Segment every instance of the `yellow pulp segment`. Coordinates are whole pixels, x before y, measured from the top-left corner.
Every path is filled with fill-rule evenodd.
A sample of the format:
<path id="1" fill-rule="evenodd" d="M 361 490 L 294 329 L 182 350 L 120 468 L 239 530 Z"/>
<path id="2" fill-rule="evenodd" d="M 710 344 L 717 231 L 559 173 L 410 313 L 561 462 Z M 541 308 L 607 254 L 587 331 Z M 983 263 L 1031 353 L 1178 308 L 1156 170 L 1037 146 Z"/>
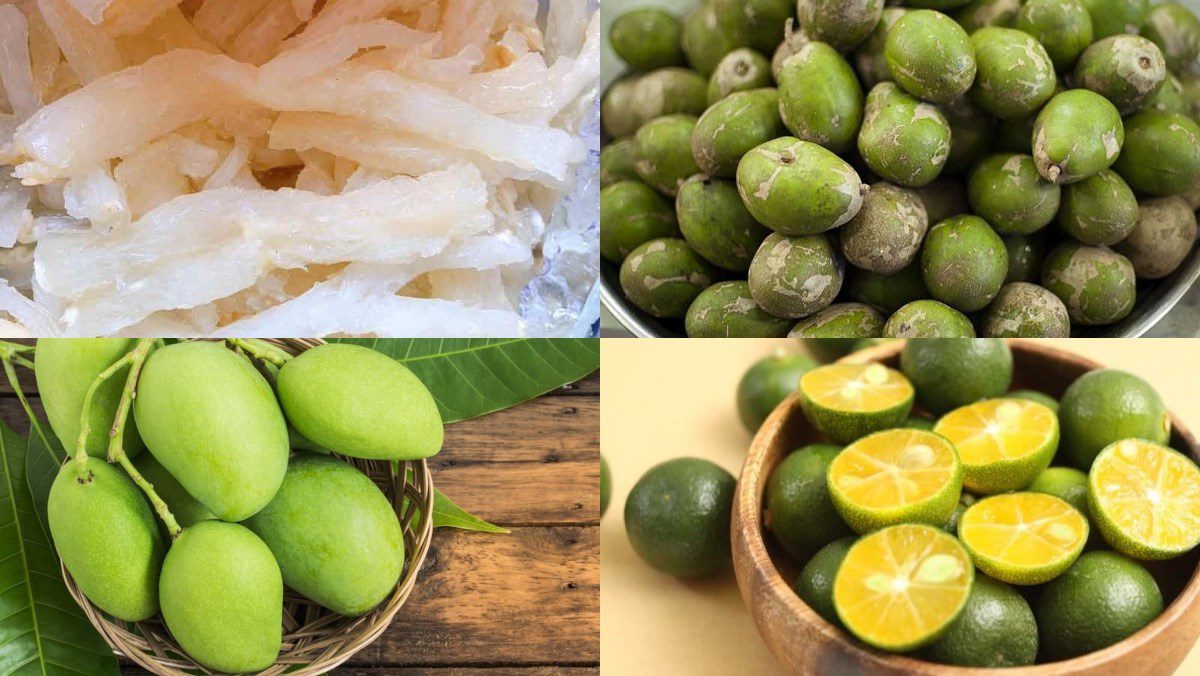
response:
<path id="1" fill-rule="evenodd" d="M 934 431 L 944 436 L 954 444 L 964 465 L 987 465 L 999 461 L 1016 459 L 1035 454 L 1053 440 L 1057 432 L 1057 416 L 1051 409 L 1039 403 L 1016 399 L 990 399 L 952 410 L 936 423 Z"/>
<path id="2" fill-rule="evenodd" d="M 962 515 L 959 530 L 960 537 L 971 551 L 999 563 L 1015 568 L 1034 568 L 1056 563 L 1071 555 L 1086 540 L 1088 529 L 1086 518 L 1064 500 L 1047 494 L 1035 493 L 1012 493 L 990 497 L 975 504 Z"/>
<path id="3" fill-rule="evenodd" d="M 937 632 L 957 615 L 970 591 L 973 578 L 973 568 L 968 554 L 954 538 L 932 526 L 904 524 L 883 529 L 864 537 L 850 549 L 835 579 L 834 600 L 840 617 L 853 632 L 868 643 L 884 647 L 912 645 Z"/>
<path id="4" fill-rule="evenodd" d="M 900 373 L 877 363 L 867 364 L 831 364 L 811 370 L 801 377 L 800 388 L 810 399 L 825 408 L 841 411 L 856 412 L 882 411 L 898 405 L 912 397 L 913 389 L 909 381 Z"/>
<path id="5" fill-rule="evenodd" d="M 1122 532 L 1149 546 L 1167 549 L 1193 545 L 1200 535 L 1200 469 L 1185 457 L 1169 449 L 1143 440 L 1129 439 L 1117 442 L 1110 452 L 1101 453 L 1092 469 L 1090 478 L 1095 497 L 1104 512 Z"/>
<path id="6" fill-rule="evenodd" d="M 955 476 L 956 457 L 954 447 L 940 436 L 926 431 L 913 429 L 896 429 L 869 435 L 847 446 L 832 462 L 829 470 L 831 479 L 839 490 L 857 505 L 869 508 L 887 508 L 898 507 L 922 501 L 942 490 Z"/>

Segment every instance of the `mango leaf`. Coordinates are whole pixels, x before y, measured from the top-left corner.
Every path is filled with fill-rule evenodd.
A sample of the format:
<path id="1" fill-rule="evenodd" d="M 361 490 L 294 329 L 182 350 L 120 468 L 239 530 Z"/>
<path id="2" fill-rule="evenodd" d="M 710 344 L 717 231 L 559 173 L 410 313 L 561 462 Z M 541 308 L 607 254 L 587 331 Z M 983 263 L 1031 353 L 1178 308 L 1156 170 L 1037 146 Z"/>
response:
<path id="1" fill-rule="evenodd" d="M 455 504 L 443 493 L 435 488 L 433 512 L 433 522 L 434 528 L 449 527 L 463 530 L 505 534 L 509 533 L 509 530 L 493 525 L 467 512 Z"/>
<path id="2" fill-rule="evenodd" d="M 587 376 L 599 367 L 599 341 L 594 339 L 339 339 L 339 341 L 364 345 L 396 359 L 413 371 L 432 393 L 440 408 L 445 423 L 460 421 L 504 409 L 534 398 Z"/>
<path id="3" fill-rule="evenodd" d="M 120 674 L 116 658 L 71 598 L 61 577 L 58 561 L 45 530 L 35 513 L 25 474 L 26 443 L 6 425 L 0 422 L 0 591 L 0 674 L 36 674 L 43 676 L 78 674 L 101 676 Z"/>
<path id="4" fill-rule="evenodd" d="M 68 457 L 58 438 L 49 427 L 34 415 L 30 419 L 30 429 L 25 459 L 28 488 L 32 497 L 34 508 L 47 535 L 49 531 L 46 507 L 51 486 L 59 470 Z"/>

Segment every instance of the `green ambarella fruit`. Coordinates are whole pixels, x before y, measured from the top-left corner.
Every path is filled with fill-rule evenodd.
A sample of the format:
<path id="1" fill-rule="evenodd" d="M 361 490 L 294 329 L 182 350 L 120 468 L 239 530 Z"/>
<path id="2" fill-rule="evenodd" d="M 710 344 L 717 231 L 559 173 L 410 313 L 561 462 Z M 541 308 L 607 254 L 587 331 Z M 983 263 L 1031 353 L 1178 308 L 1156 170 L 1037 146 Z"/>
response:
<path id="1" fill-rule="evenodd" d="M 913 301 L 897 309 L 888 320 L 884 327 L 883 336 L 890 338 L 974 338 L 976 334 L 973 326 L 967 317 L 953 308 L 939 301 L 926 299 Z"/>
<path id="2" fill-rule="evenodd" d="M 712 3 L 703 3 L 684 18 L 681 45 L 690 66 L 701 75 L 705 77 L 710 76 L 722 58 L 728 53 L 739 47 L 748 46 L 743 38 L 731 35 L 720 25 Z"/>
<path id="3" fill-rule="evenodd" d="M 1017 281 L 1033 282 L 1039 279 L 1042 262 L 1049 247 L 1049 241 L 1046 230 L 1028 235 L 1010 235 L 1003 238 L 1008 256 L 1008 270 L 1005 277 L 1005 283 Z"/>
<path id="4" fill-rule="evenodd" d="M 836 303 L 796 323 L 789 333 L 787 337 L 814 338 L 881 338 L 885 319 L 879 311 L 869 305 L 862 303 Z"/>
<path id="5" fill-rule="evenodd" d="M 976 80 L 971 90 L 974 101 L 991 114 L 1001 119 L 1008 119 L 1029 115 L 1043 106 L 1054 94 L 1056 79 L 1053 64 L 1043 46 L 1028 34 L 1011 28 L 987 27 L 973 32 L 970 38 L 977 64 Z"/>
<path id="6" fill-rule="evenodd" d="M 970 96 L 963 95 L 940 107 L 951 129 L 951 148 L 943 169 L 943 175 L 959 175 L 965 173 L 986 156 L 992 149 L 995 140 L 997 120 L 974 104 Z"/>
<path id="7" fill-rule="evenodd" d="M 635 165 L 637 154 L 636 140 L 629 138 L 623 138 L 607 145 L 601 150 L 600 161 L 600 169 L 601 187 L 603 188 L 624 180 L 637 180 Z"/>
<path id="8" fill-rule="evenodd" d="M 143 438 L 154 457 L 173 475 L 188 492 L 223 520 L 238 521 L 255 513 L 271 500 L 283 479 L 290 450 L 286 423 L 272 388 L 247 359 L 214 342 L 185 342 L 161 348 L 150 354 L 140 377 L 133 411 Z"/>
<path id="9" fill-rule="evenodd" d="M 693 132 L 691 142 L 693 156 L 701 171 L 711 176 L 731 179 L 736 177 L 738 165 L 743 156 L 756 147 L 787 133 L 779 113 L 779 94 L 773 87 L 742 92 L 736 92 L 717 102 L 701 115 Z"/>
<path id="10" fill-rule="evenodd" d="M 1022 338 L 1045 337 L 1070 337 L 1070 322 L 1066 307 L 1058 297 L 1043 287 L 1024 282 L 1012 282 L 1005 284 L 988 307 L 981 327 L 983 337 L 1018 337 Z"/>
<path id="11" fill-rule="evenodd" d="M 632 106 L 637 82 L 641 78 L 634 76 L 618 80 L 611 84 L 602 97 L 601 119 L 604 130 L 611 138 L 619 139 L 632 136 L 637 130 L 641 122 Z"/>
<path id="12" fill-rule="evenodd" d="M 1183 194 L 1200 182 L 1200 127 L 1191 119 L 1183 115 L 1155 110 L 1145 110 L 1125 119 L 1125 141 L 1122 152 L 1113 165 L 1113 169 L 1122 176 L 1132 189 L 1141 193 L 1157 196 L 1167 196 Z"/>
<path id="13" fill-rule="evenodd" d="M 740 48 L 729 53 L 721 61 L 710 77 L 707 90 L 707 98 L 709 106 L 735 92 L 752 90 L 771 86 L 773 82 L 770 62 L 761 54 L 749 48 Z"/>
<path id="14" fill-rule="evenodd" d="M 978 30 L 991 26 L 1002 27 L 1008 27 L 1012 25 L 1019 11 L 1021 0 L 973 0 L 959 9 L 953 16 L 968 34 L 972 34 Z"/>
<path id="15" fill-rule="evenodd" d="M 1008 267 L 1007 252 L 1003 242 L 987 222 L 976 216 L 968 215 L 949 218 L 933 226 L 927 235 L 921 256 L 922 271 L 926 286 L 935 298 L 963 312 L 971 312 L 985 307 L 995 296 L 1004 282 Z"/>
<path id="16" fill-rule="evenodd" d="M 1142 37 L 1134 35 L 1115 35 L 1095 42 L 1082 53 L 1074 70 L 1074 85 L 1100 94 L 1114 104 L 1122 115 L 1127 115 L 1141 108 L 1162 88 L 1167 76 L 1167 68 L 1162 53 L 1154 43 Z"/>
<path id="17" fill-rule="evenodd" d="M 243 673 L 262 671 L 275 663 L 281 648 L 282 628 L 283 584 L 279 568 L 268 546 L 252 532 L 239 524 L 214 521 L 203 521 L 185 530 L 169 550 L 162 567 L 160 591 L 163 618 L 171 633 L 188 655 L 207 668 L 220 672 Z"/>
<path id="18" fill-rule="evenodd" d="M 1135 273 L 1132 265 L 1126 257 L 1105 248 L 1088 246 L 1069 241 L 1062 243 L 1049 252 L 1043 265 L 1042 285 L 1063 300 L 1073 324 L 1088 326 L 1112 324 L 1126 317 L 1132 309 L 1136 298 Z"/>
<path id="19" fill-rule="evenodd" d="M 123 470 L 99 460 L 89 460 L 82 476 L 77 462 L 70 461 L 61 467 L 51 487 L 47 507 L 49 527 L 59 557 L 84 595 L 103 611 L 121 620 L 130 622 L 143 621 L 159 611 L 159 574 L 165 551 L 154 516 L 141 492 Z"/>
<path id="20" fill-rule="evenodd" d="M 444 435 L 441 415 L 432 394 L 410 370 L 395 360 L 367 347 L 349 344 L 326 344 L 307 350 L 284 365 L 277 379 L 278 397 L 288 420 L 306 438 L 337 453 L 351 457 L 388 460 L 415 460 L 430 457 L 440 451 Z"/>
<path id="21" fill-rule="evenodd" d="M 1115 34 L 1137 34 L 1143 24 L 1148 6 L 1148 0 L 1082 0 L 1092 19 L 1094 39 L 1098 40 Z"/>
<path id="22" fill-rule="evenodd" d="M 797 4 L 797 16 L 800 24 L 811 38 L 828 44 L 840 51 L 849 51 L 865 40 L 878 24 L 883 10 L 884 0 L 799 0 Z"/>
<path id="23" fill-rule="evenodd" d="M 1127 238 L 1115 245 L 1115 250 L 1129 259 L 1138 278 L 1147 279 L 1160 279 L 1175 271 L 1191 251 L 1197 235 L 1197 221 L 1195 211 L 1182 196 L 1146 199 L 1139 204 L 1136 223 Z"/>
<path id="24" fill-rule="evenodd" d="M 800 237 L 788 237 L 774 232 L 765 239 L 752 261 L 748 273 L 750 294 L 762 309 L 776 317 L 799 318 L 813 314 L 829 306 L 837 296 L 842 284 L 844 273 L 844 263 L 829 238 L 823 234 Z"/>
<path id="25" fill-rule="evenodd" d="M 685 329 L 688 336 L 693 338 L 714 337 L 784 337 L 791 326 L 791 320 L 774 317 L 758 306 L 751 295 L 747 281 L 727 281 L 715 284 L 702 291 L 691 304 L 685 317 Z"/>
<path id="26" fill-rule="evenodd" d="M 890 74 L 905 91 L 918 98 L 935 103 L 946 103 L 960 96 L 970 88 L 976 74 L 976 63 L 970 39 L 961 26 L 944 14 L 935 11 L 919 9 L 907 13 L 896 21 L 887 35 L 884 52 Z"/>
<path id="27" fill-rule="evenodd" d="M 1069 70 L 1079 55 L 1094 39 L 1094 29 L 1091 15 L 1085 3 L 1080 0 L 1027 0 L 1022 6 L 1012 24 L 1014 28 L 1030 34 L 1044 46 L 1059 72 Z"/>
<path id="28" fill-rule="evenodd" d="M 1200 53 L 1200 20 L 1192 10 L 1177 2 L 1165 2 L 1152 6 L 1147 13 L 1142 28 L 1142 35 L 1154 42 L 1162 51 L 1168 65 L 1173 71 L 1183 73 L 1193 67 Z"/>
<path id="29" fill-rule="evenodd" d="M 629 253 L 646 242 L 656 238 L 678 236 L 679 230 L 674 209 L 670 203 L 649 186 L 639 180 L 627 180 L 602 188 L 600 196 L 601 225 L 600 240 L 600 253 L 607 261 L 619 265 Z"/>
<path id="30" fill-rule="evenodd" d="M 969 205 L 965 187 L 962 182 L 954 178 L 940 177 L 934 181 L 917 189 L 919 195 L 926 209 L 929 223 L 935 223 L 952 216 L 970 213 Z"/>
<path id="31" fill-rule="evenodd" d="M 700 257 L 684 240 L 675 238 L 659 238 L 645 243 L 630 253 L 621 266 L 619 277 L 621 286 L 626 296 L 634 305 L 653 316 L 663 318 L 683 318 L 696 296 L 716 280 L 715 269 Z"/>
<path id="32" fill-rule="evenodd" d="M 748 432 L 756 432 L 768 415 L 786 398 L 797 390 L 800 376 L 818 365 L 809 355 L 787 352 L 781 349 L 753 364 L 740 379 L 736 393 L 736 400 L 739 417 Z"/>
<path id="33" fill-rule="evenodd" d="M 350 464 L 331 457 L 308 453 L 297 453 L 290 461 L 287 474 L 278 494 L 263 510 L 243 523 L 270 548 L 278 564 L 284 584 L 321 605 L 342 615 L 354 617 L 366 613 L 383 601 L 394 591 L 404 564 L 403 534 L 392 505 L 372 480 Z"/>
<path id="34" fill-rule="evenodd" d="M 843 154 L 853 147 L 863 117 L 863 92 L 854 71 L 846 60 L 832 47 L 822 42 L 809 42 L 783 63 L 779 77 L 780 113 L 784 123 L 795 137 L 820 145 L 835 153 Z"/>
<path id="35" fill-rule="evenodd" d="M 707 79 L 695 71 L 689 69 L 674 67 L 669 67 L 652 71 L 638 78 L 627 103 L 636 122 L 635 132 L 643 125 L 664 116 L 679 114 L 695 116 L 701 114 L 707 106 Z"/>
<path id="36" fill-rule="evenodd" d="M 684 180 L 700 171 L 691 151 L 691 138 L 698 119 L 690 115 L 677 114 L 660 117 L 643 125 L 635 135 L 638 146 L 638 157 L 634 167 L 642 180 L 660 192 L 673 197 Z"/>
<path id="37" fill-rule="evenodd" d="M 958 8 L 966 5 L 972 0 L 907 0 L 906 5 L 914 8 L 931 9 L 940 11 Z"/>
<path id="38" fill-rule="evenodd" d="M 1022 6 L 1013 23 L 1013 28 L 1029 34 L 1042 44 L 1054 65 L 1059 72 L 1069 70 L 1079 56 L 1093 41 L 1093 23 L 1087 8 L 1080 0 L 1027 0 Z"/>
<path id="39" fill-rule="evenodd" d="M 918 259 L 898 272 L 889 275 L 879 274 L 852 266 L 848 268 L 845 284 L 847 297 L 879 309 L 887 316 L 910 302 L 929 298 L 929 291 L 925 286 Z"/>
<path id="40" fill-rule="evenodd" d="M 728 34 L 733 35 L 756 49 L 764 52 L 775 48 L 784 37 L 784 24 L 794 15 L 795 5 L 792 0 L 712 0 L 711 4 L 720 25 Z"/>
<path id="41" fill-rule="evenodd" d="M 1073 89 L 1055 95 L 1037 115 L 1033 129 L 1033 153 L 1039 172 L 1046 180 L 1060 184 L 1075 183 L 1103 171 L 1116 161 L 1126 139 L 1126 131 L 1118 111 L 1106 98 L 1087 89 Z"/>
<path id="42" fill-rule="evenodd" d="M 893 82 L 884 82 L 875 86 L 867 96 L 863 122 L 858 138 L 858 149 L 871 170 L 890 182 L 906 187 L 918 187 L 928 184 L 938 176 L 946 162 L 951 148 L 951 129 L 944 114 L 931 104 L 920 101 L 906 93 Z"/>
<path id="43" fill-rule="evenodd" d="M 211 511 L 187 492 L 175 477 L 170 474 L 154 457 L 152 453 L 144 453 L 132 462 L 145 479 L 150 482 L 155 491 L 166 504 L 179 525 L 185 528 L 205 520 L 210 520 L 218 518 Z M 164 525 L 163 534 L 167 535 Z"/>
<path id="44" fill-rule="evenodd" d="M 34 369 L 39 395 L 51 426 L 68 454 L 73 454 L 77 447 L 85 397 L 95 378 L 134 348 L 136 339 L 105 338 L 71 339 L 42 338 L 37 341 L 34 359 Z M 107 455 L 110 433 L 128 374 L 126 367 L 99 386 L 94 396 L 89 414 L 90 429 L 85 450 L 91 456 L 104 459 Z M 127 456 L 134 457 L 145 448 L 133 420 L 128 419 L 123 438 L 123 447 Z"/>
<path id="45" fill-rule="evenodd" d="M 854 56 L 856 69 L 864 85 L 870 88 L 881 82 L 893 79 L 885 55 L 886 39 L 891 28 L 909 9 L 901 7 L 886 7 L 883 11 L 879 22 L 871 34 L 855 51 Z"/>
<path id="46" fill-rule="evenodd" d="M 1147 100 L 1144 108 L 1189 115 L 1189 103 L 1185 95 L 1183 84 L 1178 77 L 1168 72 L 1165 82 L 1155 95 Z"/>
<path id="47" fill-rule="evenodd" d="M 781 137 L 760 145 L 749 152 L 740 161 L 737 172 L 737 183 L 742 200 L 756 220 L 783 235 L 811 235 L 823 232 L 846 223 L 859 211 L 867 186 L 863 184 L 854 168 L 833 153 L 819 145 L 791 137 Z"/>
<path id="48" fill-rule="evenodd" d="M 755 220 L 743 203 L 734 182 L 714 179 L 699 173 L 683 183 L 676 198 L 676 211 L 683 236 L 694 250 L 708 261 L 719 267 L 734 271 L 746 271 L 753 256 L 770 231 Z"/>
<path id="49" fill-rule="evenodd" d="M 873 185 L 864 197 L 862 206 L 857 215 L 839 230 L 839 241 L 843 253 L 852 265 L 881 274 L 891 274 L 899 271 L 915 260 L 929 225 L 926 209 L 920 197 L 915 191 L 882 182 Z"/>
<path id="50" fill-rule="evenodd" d="M 791 56 L 798 52 L 804 45 L 812 41 L 810 37 L 796 27 L 794 19 L 788 19 L 785 24 L 785 35 L 783 40 L 776 48 L 773 54 L 771 62 L 772 74 L 778 83 L 784 62 Z"/>
<path id="51" fill-rule="evenodd" d="M 613 21 L 609 34 L 610 43 L 615 53 L 634 69 L 644 70 L 683 65 L 685 58 L 681 45 L 683 29 L 679 20 L 668 12 L 653 8 L 644 8 L 630 11 L 620 15 Z"/>
<path id="52" fill-rule="evenodd" d="M 984 219 L 1000 234 L 1029 234 L 1041 229 L 1052 221 L 1059 209 L 1062 188 L 1057 184 L 1046 181 L 1039 174 L 1033 156 L 1020 154 L 995 154 L 986 158 L 975 167 L 968 180 L 968 196 L 973 211 Z"/>
<path id="53" fill-rule="evenodd" d="M 1116 172 L 1106 169 L 1082 181 L 1064 186 L 1061 206 L 1056 220 L 1067 234 L 1082 243 L 1100 246 L 1112 245 L 1126 238 L 1136 224 L 1138 212 L 1138 203 L 1132 191 L 1125 182 Z"/>

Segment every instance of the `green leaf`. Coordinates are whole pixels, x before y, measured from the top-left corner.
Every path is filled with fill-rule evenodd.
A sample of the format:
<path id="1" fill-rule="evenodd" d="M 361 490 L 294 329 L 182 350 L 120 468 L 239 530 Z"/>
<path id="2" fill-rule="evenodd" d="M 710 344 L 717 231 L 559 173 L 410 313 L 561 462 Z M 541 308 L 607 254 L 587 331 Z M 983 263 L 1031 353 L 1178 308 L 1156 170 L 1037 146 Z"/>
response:
<path id="1" fill-rule="evenodd" d="M 49 534 L 49 529 L 46 506 L 48 501 L 50 489 L 59 470 L 68 457 L 58 438 L 47 425 L 34 416 L 30 420 L 30 429 L 25 459 L 28 489 L 32 497 L 34 508 L 46 533 Z"/>
<path id="2" fill-rule="evenodd" d="M 47 676 L 74 674 L 101 676 L 119 673 L 118 663 L 111 650 L 83 615 L 64 585 L 56 556 L 48 537 L 33 509 L 33 499 L 28 489 L 25 474 L 26 443 L 6 425 L 0 422 L 0 675 L 25 674 Z"/>
<path id="3" fill-rule="evenodd" d="M 443 493 L 435 488 L 433 512 L 433 523 L 435 528 L 447 527 L 471 531 L 508 534 L 509 530 L 491 524 L 467 512 L 455 504 Z"/>
<path id="4" fill-rule="evenodd" d="M 339 339 L 339 341 L 365 345 L 396 359 L 413 371 L 432 393 L 439 406 L 445 423 L 460 421 L 504 409 L 534 398 L 587 376 L 599 367 L 599 341 L 592 339 Z"/>

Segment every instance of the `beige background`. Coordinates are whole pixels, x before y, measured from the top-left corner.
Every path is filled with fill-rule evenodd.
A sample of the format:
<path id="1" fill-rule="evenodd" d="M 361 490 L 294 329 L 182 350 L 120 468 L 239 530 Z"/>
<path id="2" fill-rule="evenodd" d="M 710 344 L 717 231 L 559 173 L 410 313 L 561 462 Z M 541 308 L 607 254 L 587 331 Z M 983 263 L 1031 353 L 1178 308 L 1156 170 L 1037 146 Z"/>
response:
<path id="1" fill-rule="evenodd" d="M 623 521 L 624 498 L 635 482 L 650 466 L 671 458 L 688 455 L 711 459 L 738 475 L 751 435 L 740 426 L 733 397 L 740 376 L 751 363 L 777 349 L 800 350 L 797 340 L 725 340 L 603 340 L 601 448 L 613 474 L 612 500 L 601 526 L 601 665 L 609 674 L 778 674 L 777 664 L 760 639 L 740 597 L 732 570 L 705 581 L 682 582 L 649 568 L 636 557 L 625 536 Z M 1158 389 L 1168 406 L 1193 430 L 1200 426 L 1200 400 L 1195 397 L 1196 374 L 1200 372 L 1200 340 L 1075 340 L 1046 341 L 1104 364 L 1137 373 Z M 1177 674 L 1200 674 L 1200 648 L 1194 648 Z"/>

